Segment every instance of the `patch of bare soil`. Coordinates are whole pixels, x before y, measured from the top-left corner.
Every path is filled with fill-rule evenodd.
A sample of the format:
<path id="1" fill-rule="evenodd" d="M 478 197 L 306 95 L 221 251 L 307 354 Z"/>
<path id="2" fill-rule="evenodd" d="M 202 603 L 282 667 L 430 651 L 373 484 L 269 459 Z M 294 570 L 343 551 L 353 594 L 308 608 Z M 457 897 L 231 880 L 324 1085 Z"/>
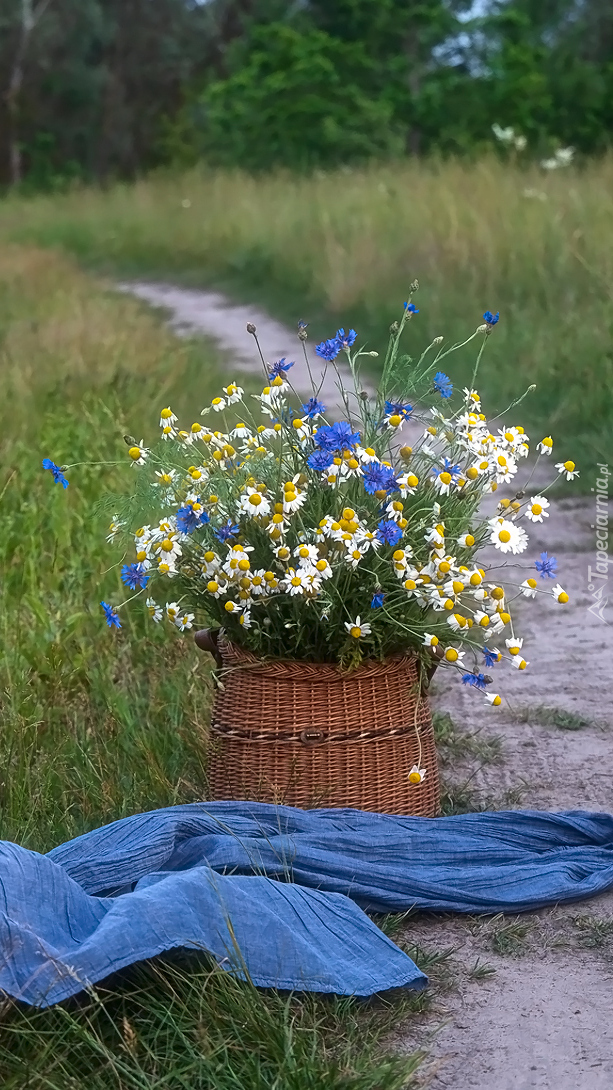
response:
<path id="1" fill-rule="evenodd" d="M 431 1090 L 601 1090 L 613 1087 L 613 890 L 589 901 L 510 918 L 476 919 L 424 917 L 408 923 L 406 937 L 428 949 L 454 947 L 455 985 L 434 997 L 431 1012 L 403 1039 L 401 1048 L 425 1047 L 424 1036 L 430 1035 L 430 1057 L 421 1070 L 420 1082 Z M 432 701 L 436 710 L 449 713 L 459 730 L 478 732 L 475 750 L 500 735 L 502 760 L 497 763 L 462 754 L 443 771 L 452 786 L 451 797 L 481 799 L 498 808 L 613 810 L 613 602 L 604 610 L 604 622 L 587 610 L 594 600 L 588 590 L 588 565 L 596 565 L 592 500 L 562 500 L 552 505 L 549 525 L 532 528 L 528 565 L 544 549 L 558 558 L 559 581 L 571 597 L 566 607 L 551 599 L 523 600 L 518 614 L 529 668 L 521 673 L 499 665 L 490 671 L 507 701 L 500 710 L 483 706 L 480 695 L 439 670 Z M 529 573 L 517 565 L 518 582 Z M 500 578 L 511 578 L 510 565 Z"/>

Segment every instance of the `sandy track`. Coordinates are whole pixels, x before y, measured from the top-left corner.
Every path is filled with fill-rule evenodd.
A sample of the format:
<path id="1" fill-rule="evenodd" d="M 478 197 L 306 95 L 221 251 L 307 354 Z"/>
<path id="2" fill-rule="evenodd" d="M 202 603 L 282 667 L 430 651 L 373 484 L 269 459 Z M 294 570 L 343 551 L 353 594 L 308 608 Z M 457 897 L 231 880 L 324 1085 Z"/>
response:
<path id="1" fill-rule="evenodd" d="M 408 1050 L 430 1045 L 430 1056 L 420 1076 L 423 1085 L 436 1090 L 609 1090 L 613 1085 L 613 947 L 583 949 L 574 920 L 581 915 L 613 919 L 613 892 L 584 903 L 527 915 L 528 935 L 517 956 L 494 953 L 487 922 L 424 916 L 411 921 L 405 937 L 430 949 L 454 947 L 455 986 L 435 995 L 432 1012 L 395 1039 L 395 1046 Z M 498 666 L 493 670 L 506 701 L 503 710 L 485 708 L 481 695 L 463 687 L 454 674 L 438 671 L 433 706 L 448 711 L 460 728 L 503 737 L 504 761 L 475 769 L 464 762 L 447 771 L 448 779 L 460 783 L 471 775 L 471 785 L 485 797 L 499 799 L 523 784 L 522 808 L 613 810 L 613 601 L 606 608 L 603 621 L 589 612 L 588 566 L 595 558 L 593 500 L 563 500 L 553 506 L 548 523 L 532 528 L 528 564 L 544 549 L 558 557 L 560 582 L 570 595 L 570 603 L 562 608 L 552 599 L 522 602 L 519 613 L 529 669 L 521 673 Z M 308 374 L 294 334 L 255 307 L 235 306 L 219 293 L 182 289 L 171 285 L 139 282 L 120 287 L 170 314 L 169 325 L 179 334 L 203 333 L 215 339 L 240 371 L 261 370 L 251 337 L 244 332 L 248 320 L 256 324 L 267 359 L 295 358 L 294 381 L 301 393 L 310 393 Z M 566 710 L 590 719 L 591 725 L 572 731 L 541 724 L 534 709 L 540 705 Z M 470 969 L 478 958 L 496 971 L 481 983 L 470 979 Z M 339 409 L 333 372 L 321 392 L 324 402 Z M 581 473 L 596 477 L 596 467 L 585 466 Z M 520 567 L 518 582 L 529 573 Z"/>
<path id="2" fill-rule="evenodd" d="M 302 347 L 296 333 L 275 320 L 255 306 L 234 304 L 222 294 L 207 290 L 183 288 L 159 282 L 135 281 L 118 284 L 120 290 L 134 295 L 153 306 L 165 310 L 170 316 L 167 324 L 180 336 L 204 334 L 214 339 L 239 371 L 262 375 L 262 366 L 253 337 L 245 331 L 247 323 L 253 323 L 265 358 L 269 363 L 284 358 L 295 361 L 289 377 L 297 392 L 306 397 L 311 396 L 312 386 Z M 329 366 L 323 380 L 321 373 L 322 361 L 315 354 L 313 345 L 309 343 L 309 358 L 312 371 L 321 399 L 333 415 L 345 415 L 340 401 L 335 367 Z M 352 379 L 348 369 L 339 358 L 337 367 L 349 389 L 353 389 Z M 364 379 L 363 388 L 372 393 L 373 387 Z"/>

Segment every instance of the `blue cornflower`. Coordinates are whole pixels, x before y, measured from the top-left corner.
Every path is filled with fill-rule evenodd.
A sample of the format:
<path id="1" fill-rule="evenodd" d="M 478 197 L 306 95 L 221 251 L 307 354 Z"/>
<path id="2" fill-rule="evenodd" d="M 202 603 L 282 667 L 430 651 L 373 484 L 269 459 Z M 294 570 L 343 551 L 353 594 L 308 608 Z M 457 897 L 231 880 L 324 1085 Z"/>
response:
<path id="1" fill-rule="evenodd" d="M 316 450 L 310 454 L 307 460 L 307 465 L 312 469 L 319 472 L 326 472 L 332 463 L 334 457 L 333 453 L 325 450 Z"/>
<path id="2" fill-rule="evenodd" d="M 484 661 L 487 668 L 491 667 L 498 663 L 500 659 L 500 653 L 497 651 L 492 651 L 485 647 L 483 649 Z"/>
<path id="3" fill-rule="evenodd" d="M 557 570 L 557 559 L 554 557 L 549 557 L 546 551 L 540 554 L 540 561 L 535 561 L 535 568 L 540 574 L 541 578 L 549 577 L 550 578 L 555 578 Z"/>
<path id="4" fill-rule="evenodd" d="M 53 476 L 54 482 L 62 485 L 65 490 L 68 486 L 69 482 L 65 477 L 60 467 L 54 463 L 51 459 L 45 458 L 42 462 L 42 467 L 46 470 L 50 470 Z"/>
<path id="5" fill-rule="evenodd" d="M 378 591 L 373 594 L 371 601 L 371 608 L 379 608 L 383 606 L 385 595 L 383 591 Z"/>
<path id="6" fill-rule="evenodd" d="M 122 627 L 117 612 L 114 607 L 102 601 L 100 603 L 104 613 L 107 625 L 111 628 L 115 627 L 119 629 Z"/>
<path id="7" fill-rule="evenodd" d="M 402 531 L 398 525 L 392 520 L 384 519 L 378 523 L 377 537 L 383 542 L 389 545 L 396 545 L 402 536 Z"/>
<path id="8" fill-rule="evenodd" d="M 342 346 L 336 338 L 332 338 L 321 342 L 316 347 L 315 351 L 319 356 L 329 362 L 334 361 L 341 350 Z"/>
<path id="9" fill-rule="evenodd" d="M 269 379 L 272 380 L 277 377 L 285 378 L 288 371 L 293 366 L 295 361 L 287 362 L 285 356 L 271 366 L 269 372 Z"/>
<path id="10" fill-rule="evenodd" d="M 214 531 L 215 535 L 220 542 L 225 542 L 231 537 L 237 535 L 239 532 L 239 527 L 237 524 L 233 524 L 230 519 L 226 524 L 218 528 Z"/>
<path id="11" fill-rule="evenodd" d="M 472 673 L 465 673 L 462 677 L 462 683 L 485 691 L 486 686 L 491 683 L 490 679 L 487 679 L 485 675 L 481 673 L 474 672 Z"/>
<path id="12" fill-rule="evenodd" d="M 177 510 L 176 521 L 177 528 L 181 533 L 190 534 L 199 526 L 204 525 L 210 521 L 208 513 L 204 510 L 199 514 L 194 511 L 192 506 L 189 504 Z"/>
<path id="13" fill-rule="evenodd" d="M 488 325 L 493 326 L 498 323 L 500 316 L 499 311 L 494 315 L 491 311 L 487 310 L 483 315 L 483 319 Z"/>
<path id="14" fill-rule="evenodd" d="M 324 425 L 318 428 L 315 437 L 315 442 L 316 446 L 323 450 L 330 451 L 344 450 L 348 448 L 352 449 L 360 442 L 360 434 L 352 432 L 351 425 L 345 421 L 336 422 L 332 425 Z"/>
<path id="15" fill-rule="evenodd" d="M 311 397 L 308 402 L 302 405 L 302 411 L 308 418 L 313 419 L 318 415 L 323 414 L 326 410 L 326 406 L 315 397 Z"/>
<path id="16" fill-rule="evenodd" d="M 340 349 L 348 349 L 354 344 L 357 337 L 356 330 L 350 329 L 346 335 L 344 329 L 345 328 L 340 328 L 337 332 L 335 340 L 338 342 Z"/>
<path id="17" fill-rule="evenodd" d="M 392 492 L 398 490 L 398 484 L 395 477 L 394 472 L 391 468 L 378 462 L 371 462 L 363 466 L 362 475 L 365 490 L 368 494 L 372 495 L 379 491 Z"/>
<path id="18" fill-rule="evenodd" d="M 404 308 L 408 313 L 415 314 L 420 313 L 417 307 L 411 302 L 404 302 Z"/>
<path id="19" fill-rule="evenodd" d="M 408 419 L 413 411 L 413 407 L 408 403 L 404 403 L 396 401 L 385 400 L 385 407 L 386 415 L 399 415 L 404 419 Z"/>
<path id="20" fill-rule="evenodd" d="M 435 374 L 433 382 L 434 382 L 434 387 L 443 398 L 447 398 L 451 397 L 453 390 L 453 384 L 447 375 L 440 371 Z"/>
<path id="21" fill-rule="evenodd" d="M 121 573 L 122 582 L 132 590 L 141 589 L 145 587 L 149 578 L 144 567 L 141 563 L 131 563 L 122 566 Z"/>
<path id="22" fill-rule="evenodd" d="M 442 472 L 446 472 L 451 475 L 453 483 L 456 483 L 457 479 L 461 476 L 462 470 L 460 465 L 451 461 L 448 457 L 443 457 L 442 462 L 442 467 L 436 466 L 431 467 L 431 473 L 437 477 Z"/>

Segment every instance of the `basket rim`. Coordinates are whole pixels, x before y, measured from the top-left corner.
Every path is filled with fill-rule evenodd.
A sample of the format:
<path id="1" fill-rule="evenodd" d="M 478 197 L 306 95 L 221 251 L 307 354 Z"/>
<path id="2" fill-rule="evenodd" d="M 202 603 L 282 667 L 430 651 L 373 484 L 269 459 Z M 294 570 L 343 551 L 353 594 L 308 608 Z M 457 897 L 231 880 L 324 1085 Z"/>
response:
<path id="1" fill-rule="evenodd" d="M 295 674 L 297 680 L 308 680 L 310 684 L 315 678 L 340 681 L 356 680 L 378 674 L 382 675 L 412 665 L 416 667 L 419 675 L 420 656 L 412 652 L 396 654 L 382 661 L 371 659 L 363 661 L 359 666 L 348 669 L 339 664 L 280 657 L 265 658 L 243 648 L 230 639 L 222 627 L 218 632 L 217 639 L 218 650 L 223 660 L 223 669 L 231 668 L 228 658 L 245 669 L 256 669 L 287 676 Z"/>

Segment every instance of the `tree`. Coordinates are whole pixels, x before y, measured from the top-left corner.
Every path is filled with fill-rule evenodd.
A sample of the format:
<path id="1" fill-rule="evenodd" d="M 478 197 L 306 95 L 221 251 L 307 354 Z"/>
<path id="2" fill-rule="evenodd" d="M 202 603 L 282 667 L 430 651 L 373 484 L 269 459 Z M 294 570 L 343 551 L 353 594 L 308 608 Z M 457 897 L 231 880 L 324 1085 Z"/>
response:
<path id="1" fill-rule="evenodd" d="M 22 159 L 19 126 L 20 98 L 24 80 L 24 70 L 31 39 L 35 29 L 52 0 L 41 0 L 35 5 L 32 0 L 20 0 L 17 16 L 17 25 L 16 44 L 10 69 L 10 74 L 5 96 L 8 125 L 9 167 L 11 184 L 15 186 L 22 181 Z"/>

